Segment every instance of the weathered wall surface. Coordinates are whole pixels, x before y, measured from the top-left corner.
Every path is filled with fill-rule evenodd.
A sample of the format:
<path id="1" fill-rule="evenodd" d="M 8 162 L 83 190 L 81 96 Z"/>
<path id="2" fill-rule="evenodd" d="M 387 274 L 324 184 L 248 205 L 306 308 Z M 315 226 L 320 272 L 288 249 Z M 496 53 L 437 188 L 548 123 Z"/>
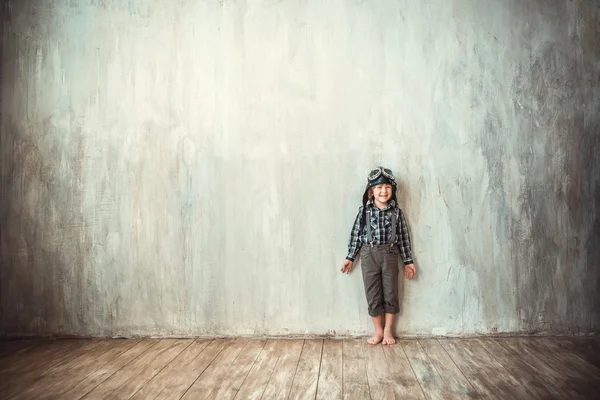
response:
<path id="1" fill-rule="evenodd" d="M 380 163 L 391 167 L 401 179 L 400 200 L 409 222 L 419 275 L 415 281 L 401 283 L 402 310 L 396 331 L 416 335 L 509 332 L 590 332 L 600 329 L 599 257 L 600 217 L 600 9 L 597 1 L 457 1 L 178 0 L 69 0 L 35 1 L 8 1 L 3 12 L 1 83 L 1 231 L 0 301 L 2 334 L 166 335 L 361 334 L 371 330 L 359 270 L 347 277 L 338 272 L 369 168 Z"/>

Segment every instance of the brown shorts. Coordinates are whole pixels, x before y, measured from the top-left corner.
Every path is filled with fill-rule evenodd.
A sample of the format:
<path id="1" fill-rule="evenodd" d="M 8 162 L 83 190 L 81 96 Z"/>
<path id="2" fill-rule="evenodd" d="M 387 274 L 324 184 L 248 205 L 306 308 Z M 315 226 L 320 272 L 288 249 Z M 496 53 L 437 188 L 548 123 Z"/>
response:
<path id="1" fill-rule="evenodd" d="M 365 290 L 368 306 L 368 312 L 370 316 L 376 316 L 384 312 L 394 314 L 399 313 L 398 294 L 399 254 L 399 249 L 397 245 L 392 246 L 388 245 L 363 245 L 360 250 L 361 266 Z"/>

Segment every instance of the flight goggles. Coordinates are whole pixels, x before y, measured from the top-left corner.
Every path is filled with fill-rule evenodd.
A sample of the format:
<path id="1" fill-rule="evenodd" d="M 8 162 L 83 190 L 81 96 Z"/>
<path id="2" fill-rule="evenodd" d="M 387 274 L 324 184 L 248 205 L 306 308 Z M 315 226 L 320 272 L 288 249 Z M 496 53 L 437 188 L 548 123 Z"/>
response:
<path id="1" fill-rule="evenodd" d="M 380 177 L 382 175 L 389 179 L 393 181 L 395 181 L 395 177 L 390 169 L 381 167 L 377 167 L 370 172 L 368 176 L 368 181 L 373 181 Z"/>

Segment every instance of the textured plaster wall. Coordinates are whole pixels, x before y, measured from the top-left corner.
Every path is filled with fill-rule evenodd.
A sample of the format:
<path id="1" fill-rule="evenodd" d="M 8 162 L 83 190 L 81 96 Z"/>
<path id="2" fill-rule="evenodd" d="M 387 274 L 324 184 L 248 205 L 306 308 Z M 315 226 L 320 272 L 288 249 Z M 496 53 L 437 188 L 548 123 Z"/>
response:
<path id="1" fill-rule="evenodd" d="M 487 0 L 374 1 L 260 0 L 48 0 L 11 0 L 2 9 L 0 209 L 0 297 L 2 334 L 165 335 L 363 334 L 370 329 L 359 268 L 348 277 L 338 272 L 369 168 L 380 163 L 392 168 L 401 179 L 400 202 L 408 218 L 419 275 L 415 282 L 402 282 L 398 333 L 414 335 L 464 334 L 506 332 L 591 332 L 600 329 L 600 160 L 600 6 L 597 1 Z"/>

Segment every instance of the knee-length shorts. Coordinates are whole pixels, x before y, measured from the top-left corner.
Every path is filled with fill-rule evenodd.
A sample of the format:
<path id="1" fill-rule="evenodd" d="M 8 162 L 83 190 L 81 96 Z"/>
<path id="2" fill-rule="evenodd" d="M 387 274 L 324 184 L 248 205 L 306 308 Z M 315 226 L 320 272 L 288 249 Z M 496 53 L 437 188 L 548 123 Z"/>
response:
<path id="1" fill-rule="evenodd" d="M 399 249 L 397 245 L 392 246 L 388 245 L 363 245 L 360 251 L 362 273 L 364 285 L 368 306 L 368 312 L 370 316 L 376 316 L 384 312 L 394 314 L 399 313 L 398 291 L 399 257 L 400 259 Z"/>

